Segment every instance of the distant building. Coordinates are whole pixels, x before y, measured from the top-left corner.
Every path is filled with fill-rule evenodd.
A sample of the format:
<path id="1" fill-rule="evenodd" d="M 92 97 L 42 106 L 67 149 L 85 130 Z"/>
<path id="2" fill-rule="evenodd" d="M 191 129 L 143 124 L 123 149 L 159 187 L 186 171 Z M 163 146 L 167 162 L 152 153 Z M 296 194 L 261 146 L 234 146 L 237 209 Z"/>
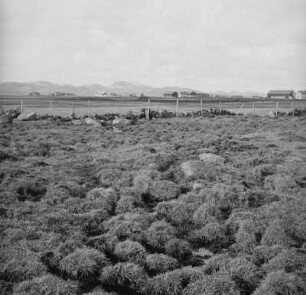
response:
<path id="1" fill-rule="evenodd" d="M 110 95 L 106 92 L 98 92 L 93 96 L 98 97 L 107 97 Z"/>
<path id="2" fill-rule="evenodd" d="M 183 91 L 179 93 L 179 97 L 186 98 L 198 98 L 209 97 L 209 94 L 208 93 L 198 92 L 193 91 L 189 92 L 185 91 Z"/>
<path id="3" fill-rule="evenodd" d="M 164 93 L 163 96 L 163 97 L 168 98 L 173 98 L 174 97 L 173 94 L 175 92 L 166 92 L 168 93 Z"/>
<path id="4" fill-rule="evenodd" d="M 295 95 L 294 91 L 292 90 L 272 90 L 268 92 L 267 97 L 267 98 L 272 99 L 293 99 Z"/>
<path id="5" fill-rule="evenodd" d="M 295 95 L 295 99 L 301 100 L 302 99 L 306 99 L 306 90 L 299 90 L 301 91 L 297 91 Z"/>

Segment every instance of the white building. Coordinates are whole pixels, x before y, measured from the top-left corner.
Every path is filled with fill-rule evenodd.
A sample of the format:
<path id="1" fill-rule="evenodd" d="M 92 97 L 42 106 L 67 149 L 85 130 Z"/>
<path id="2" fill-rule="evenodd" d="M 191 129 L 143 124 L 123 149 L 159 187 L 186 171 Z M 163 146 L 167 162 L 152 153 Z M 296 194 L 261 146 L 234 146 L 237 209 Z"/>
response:
<path id="1" fill-rule="evenodd" d="M 301 100 L 302 99 L 306 99 L 306 90 L 299 90 L 301 91 L 297 91 L 295 95 L 295 99 Z"/>

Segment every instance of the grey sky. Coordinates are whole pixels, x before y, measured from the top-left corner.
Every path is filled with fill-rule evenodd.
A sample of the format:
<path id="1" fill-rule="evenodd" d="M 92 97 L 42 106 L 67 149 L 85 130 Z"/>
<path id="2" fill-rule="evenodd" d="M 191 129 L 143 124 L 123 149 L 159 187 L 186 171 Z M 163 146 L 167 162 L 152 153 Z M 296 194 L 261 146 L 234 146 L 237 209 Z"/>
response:
<path id="1" fill-rule="evenodd" d="M 118 80 L 137 81 L 141 83 L 156 86 L 184 86 L 208 91 L 221 90 L 252 90 L 265 91 L 269 89 L 306 88 L 306 0 L 113 0 L 0 0 L 0 81 L 28 81 L 45 80 L 56 83 L 77 85 L 91 83 L 99 83 L 106 86 Z"/>

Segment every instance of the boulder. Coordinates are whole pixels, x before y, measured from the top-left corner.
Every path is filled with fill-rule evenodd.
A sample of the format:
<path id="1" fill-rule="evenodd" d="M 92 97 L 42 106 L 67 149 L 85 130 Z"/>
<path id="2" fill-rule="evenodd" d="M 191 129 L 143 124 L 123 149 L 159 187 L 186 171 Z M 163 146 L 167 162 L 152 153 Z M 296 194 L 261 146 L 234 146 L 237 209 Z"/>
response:
<path id="1" fill-rule="evenodd" d="M 270 111 L 269 115 L 272 119 L 273 118 L 277 117 L 276 113 L 274 111 Z"/>
<path id="2" fill-rule="evenodd" d="M 81 120 L 72 120 L 72 124 L 78 126 L 83 124 L 83 121 Z"/>
<path id="3" fill-rule="evenodd" d="M 126 126 L 131 124 L 131 120 L 123 118 L 115 118 L 112 122 L 112 124 L 113 126 L 118 128 Z"/>
<path id="4" fill-rule="evenodd" d="M 190 161 L 183 162 L 181 165 L 181 168 L 184 173 L 186 177 L 188 177 L 196 175 L 198 171 L 203 169 L 204 168 L 204 163 L 201 161 L 190 160 Z"/>
<path id="5" fill-rule="evenodd" d="M 94 126 L 95 127 L 100 127 L 101 125 L 101 123 L 100 122 L 95 120 L 96 119 L 89 118 L 85 118 L 85 124 Z"/>
<path id="6" fill-rule="evenodd" d="M 22 121 L 31 121 L 38 120 L 38 115 L 34 112 L 30 113 L 27 114 L 25 113 L 20 114 L 17 118 L 17 120 Z"/>
<path id="7" fill-rule="evenodd" d="M 200 183 L 196 182 L 194 183 L 192 189 L 193 187 L 193 190 L 197 191 L 203 188 L 203 185 Z"/>
<path id="8" fill-rule="evenodd" d="M 218 155 L 211 153 L 203 153 L 199 155 L 200 160 L 206 162 L 215 163 L 217 164 L 224 163 L 225 159 L 222 157 Z"/>

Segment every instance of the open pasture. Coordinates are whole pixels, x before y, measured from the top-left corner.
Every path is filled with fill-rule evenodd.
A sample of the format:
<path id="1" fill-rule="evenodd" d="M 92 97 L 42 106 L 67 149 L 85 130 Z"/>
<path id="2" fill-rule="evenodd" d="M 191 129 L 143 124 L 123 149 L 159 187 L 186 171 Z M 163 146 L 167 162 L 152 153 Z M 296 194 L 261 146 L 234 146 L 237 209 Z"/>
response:
<path id="1" fill-rule="evenodd" d="M 2 127 L 0 131 L 0 194 L 1 198 L 0 217 L 1 245 L 0 252 L 0 294 L 94 294 L 177 295 L 204 294 L 265 295 L 270 290 L 289 289 L 292 294 L 305 294 L 306 236 L 306 205 L 305 201 L 306 183 L 306 117 L 291 117 L 275 118 L 252 116 L 239 117 L 192 118 L 176 118 L 150 121 L 140 120 L 134 124 L 121 127 L 121 133 L 109 127 L 75 126 L 71 124 L 52 121 L 22 122 L 14 121 L 12 125 Z"/>

